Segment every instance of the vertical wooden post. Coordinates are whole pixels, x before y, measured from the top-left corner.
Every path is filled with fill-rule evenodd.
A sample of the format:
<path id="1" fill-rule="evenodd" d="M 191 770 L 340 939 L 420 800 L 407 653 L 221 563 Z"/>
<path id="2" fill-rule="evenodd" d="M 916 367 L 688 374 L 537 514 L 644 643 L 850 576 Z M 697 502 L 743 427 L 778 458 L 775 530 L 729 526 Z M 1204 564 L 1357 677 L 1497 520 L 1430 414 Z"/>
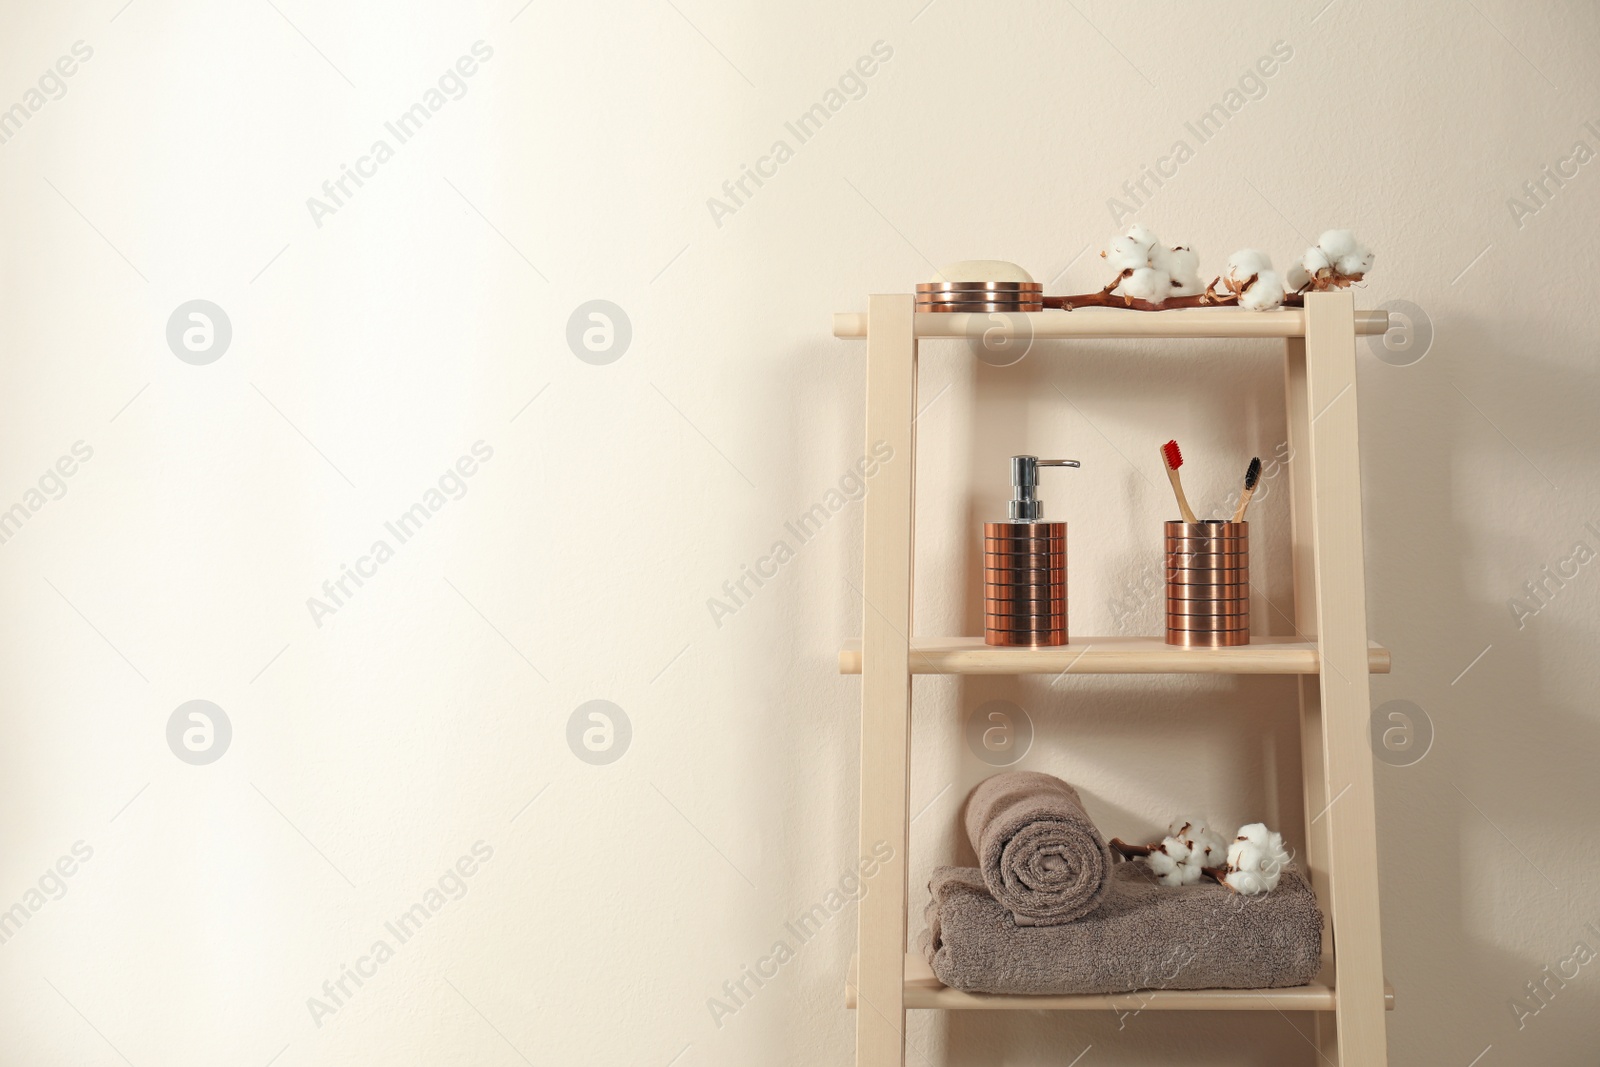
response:
<path id="1" fill-rule="evenodd" d="M 1291 522 L 1291 558 L 1293 578 L 1293 626 L 1296 637 L 1315 641 L 1318 625 L 1314 550 L 1310 434 L 1311 412 L 1309 407 L 1305 339 L 1286 339 L 1285 366 L 1286 415 Z M 1326 818 L 1317 817 L 1328 806 L 1319 684 L 1317 677 L 1299 676 L 1298 683 L 1305 850 L 1300 859 L 1315 893 L 1326 911 L 1329 899 L 1327 883 L 1328 843 Z M 1333 1012 L 1313 1013 L 1314 1045 L 1332 1063 L 1337 1063 L 1336 1020 Z M 1323 959 L 1333 959 L 1331 928 L 1325 924 L 1322 936 Z"/>
<path id="2" fill-rule="evenodd" d="M 1298 473 L 1309 474 L 1317 634 L 1321 663 L 1318 677 L 1326 809 L 1307 816 L 1327 825 L 1327 870 L 1324 877 L 1332 918 L 1337 974 L 1337 1039 L 1340 1063 L 1350 1067 L 1383 1067 L 1387 1063 L 1372 757 L 1370 746 L 1370 704 L 1358 418 L 1353 294 L 1346 291 L 1309 294 L 1306 299 L 1305 373 L 1309 455 Z"/>
<path id="3" fill-rule="evenodd" d="M 883 842 L 893 849 L 893 857 L 881 865 L 859 905 L 856 1031 L 857 1067 L 902 1067 L 904 1060 L 904 959 L 907 937 L 910 717 L 911 685 L 910 658 L 915 448 L 916 343 L 913 331 L 914 299 L 910 294 L 871 296 L 868 315 L 866 417 L 868 453 L 882 440 L 894 450 L 871 483 L 865 502 L 865 525 L 859 855 L 868 856 Z"/>

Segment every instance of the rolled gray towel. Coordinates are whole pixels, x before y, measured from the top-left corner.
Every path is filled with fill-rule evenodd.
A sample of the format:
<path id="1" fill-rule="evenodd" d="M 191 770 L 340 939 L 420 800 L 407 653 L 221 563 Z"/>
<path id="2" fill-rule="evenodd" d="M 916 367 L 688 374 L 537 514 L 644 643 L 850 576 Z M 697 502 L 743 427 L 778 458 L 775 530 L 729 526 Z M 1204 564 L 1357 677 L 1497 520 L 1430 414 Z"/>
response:
<path id="1" fill-rule="evenodd" d="M 968 797 L 964 816 L 967 833 L 978 858 L 983 880 L 993 897 L 1020 926 L 1044 926 L 1071 922 L 1091 912 L 1104 898 L 1113 864 L 1109 848 L 1085 811 L 1075 789 L 1062 780 L 1041 772 L 1017 771 L 995 775 L 978 784 Z"/>
<path id="2" fill-rule="evenodd" d="M 1319 972 L 1322 917 L 1311 889 L 1296 869 L 1285 870 L 1276 889 L 1247 898 L 1211 882 L 1182 887 L 1161 887 L 1143 864 L 1128 862 L 1114 866 L 1111 890 L 1096 911 L 1070 924 L 1020 927 L 988 891 L 981 873 L 975 868 L 939 867 L 933 871 L 922 947 L 936 975 L 946 986 L 967 991 L 1008 994 L 1098 994 L 1150 989 L 1265 988 L 1305 985 Z"/>

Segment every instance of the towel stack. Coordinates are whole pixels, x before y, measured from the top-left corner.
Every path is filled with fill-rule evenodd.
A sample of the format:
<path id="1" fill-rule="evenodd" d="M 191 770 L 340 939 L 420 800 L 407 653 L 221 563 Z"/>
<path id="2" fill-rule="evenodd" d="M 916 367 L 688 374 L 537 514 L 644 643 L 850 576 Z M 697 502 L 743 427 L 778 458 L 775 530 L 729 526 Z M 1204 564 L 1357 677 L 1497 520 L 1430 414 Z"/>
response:
<path id="1" fill-rule="evenodd" d="M 1307 984 L 1320 969 L 1321 914 L 1311 889 L 1296 870 L 1286 870 L 1274 891 L 1248 898 L 1213 883 L 1179 887 L 1161 887 L 1143 864 L 1116 862 L 1071 785 L 1039 772 L 1010 772 L 985 779 L 968 798 L 964 822 L 981 867 L 938 867 L 931 878 L 924 950 L 937 977 L 947 986 L 967 991 L 1012 994 L 1118 993 L 1142 989 L 1264 988 Z"/>

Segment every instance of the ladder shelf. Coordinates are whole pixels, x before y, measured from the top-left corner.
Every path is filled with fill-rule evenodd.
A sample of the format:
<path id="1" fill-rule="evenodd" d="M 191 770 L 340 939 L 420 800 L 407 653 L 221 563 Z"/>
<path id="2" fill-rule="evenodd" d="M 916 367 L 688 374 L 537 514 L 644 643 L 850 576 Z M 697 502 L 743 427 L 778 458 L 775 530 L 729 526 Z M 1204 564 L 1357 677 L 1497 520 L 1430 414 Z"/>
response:
<path id="1" fill-rule="evenodd" d="M 840 651 L 839 670 L 862 676 L 860 846 L 865 855 L 884 842 L 894 849 L 858 910 L 857 951 L 847 984 L 847 1001 L 872 1007 L 856 1014 L 857 1067 L 904 1067 L 906 1009 L 1296 1010 L 1311 1013 L 1313 1041 L 1323 1061 L 1352 1067 L 1382 1067 L 1387 1062 L 1384 1014 L 1394 996 L 1382 974 L 1372 760 L 1369 744 L 1370 674 L 1389 671 L 1390 653 L 1367 639 L 1354 339 L 1388 329 L 1385 311 L 1356 311 L 1348 291 L 1307 294 L 1304 306 L 1260 313 L 1227 308 L 1152 312 L 1094 309 L 1009 314 L 1010 327 L 1036 339 L 1145 338 L 1280 338 L 1289 442 L 1293 603 L 1291 637 L 1253 637 L 1247 646 L 1206 650 L 1167 646 L 1160 637 L 1092 637 L 1050 649 L 991 648 L 972 636 L 911 638 L 917 361 L 920 339 L 980 337 L 991 317 L 917 312 L 912 294 L 872 295 L 867 311 L 834 315 L 835 337 L 866 340 L 866 439 L 909 459 L 881 468 L 866 499 L 862 637 Z M 1322 974 L 1308 986 L 1265 990 L 1161 990 L 1102 996 L 988 996 L 944 988 L 920 955 L 908 955 L 908 863 L 912 678 L 917 674 L 1269 674 L 1297 676 L 1305 825 L 1304 869 L 1325 913 Z"/>

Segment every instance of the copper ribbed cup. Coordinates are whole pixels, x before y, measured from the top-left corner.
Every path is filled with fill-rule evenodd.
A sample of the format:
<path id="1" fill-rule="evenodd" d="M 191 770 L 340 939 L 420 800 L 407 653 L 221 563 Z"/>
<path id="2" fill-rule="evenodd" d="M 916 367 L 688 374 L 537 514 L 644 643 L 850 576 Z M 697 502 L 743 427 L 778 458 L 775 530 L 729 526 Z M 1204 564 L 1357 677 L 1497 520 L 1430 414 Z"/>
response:
<path id="1" fill-rule="evenodd" d="M 1166 644 L 1194 647 L 1229 647 L 1249 644 L 1249 548 L 1248 523 L 1214 520 L 1194 523 L 1170 521 L 1165 524 L 1166 572 L 1167 585 Z"/>
<path id="2" fill-rule="evenodd" d="M 984 633 L 986 644 L 998 646 L 1039 647 L 1067 644 L 1067 525 L 1063 522 L 1004 522 L 983 524 Z"/>
<path id="3" fill-rule="evenodd" d="M 988 645 L 998 646 L 1035 648 L 1054 645 L 1064 645 L 1068 643 L 1068 633 L 1064 626 L 1059 630 L 1018 632 L 1004 631 L 990 631 L 986 628 L 985 640 Z"/>
<path id="4" fill-rule="evenodd" d="M 1208 584 L 1183 584 L 1172 582 L 1167 585 L 1167 603 L 1186 601 L 1206 601 L 1210 600 L 1225 601 L 1231 598 L 1247 599 L 1247 595 L 1239 593 L 1237 585 L 1219 582 Z"/>
<path id="5" fill-rule="evenodd" d="M 1037 588 L 1040 582 L 1047 584 L 1055 572 L 1048 566 L 1040 567 L 1010 567 L 984 568 L 985 583 L 991 583 L 995 586 L 1008 586 L 1013 585 Z"/>

